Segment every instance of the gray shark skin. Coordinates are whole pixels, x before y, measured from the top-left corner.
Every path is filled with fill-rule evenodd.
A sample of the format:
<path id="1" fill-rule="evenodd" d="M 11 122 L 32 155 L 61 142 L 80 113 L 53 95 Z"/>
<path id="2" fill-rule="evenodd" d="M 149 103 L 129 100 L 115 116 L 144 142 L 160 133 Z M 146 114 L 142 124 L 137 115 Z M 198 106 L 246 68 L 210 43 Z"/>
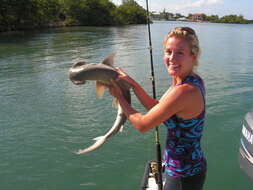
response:
<path id="1" fill-rule="evenodd" d="M 108 56 L 104 59 L 102 63 L 96 64 L 89 63 L 83 62 L 79 62 L 75 64 L 70 68 L 69 73 L 69 77 L 72 82 L 77 85 L 83 85 L 87 81 L 91 80 L 97 82 L 97 96 L 102 96 L 105 87 L 103 85 L 109 86 L 112 85 L 111 82 L 112 78 L 114 80 L 118 77 L 118 73 L 113 66 L 113 58 L 116 54 L 114 53 Z M 120 105 L 118 103 L 118 109 L 116 118 L 114 123 L 110 130 L 109 130 L 105 135 L 92 139 L 96 141 L 94 144 L 87 148 L 78 151 L 76 154 L 81 154 L 93 151 L 97 149 L 103 145 L 106 141 L 109 138 L 116 134 L 123 129 L 123 125 L 126 121 L 126 117 Z M 123 81 L 118 81 L 117 83 L 121 89 L 125 98 L 129 104 L 131 104 L 131 100 L 130 87 Z"/>

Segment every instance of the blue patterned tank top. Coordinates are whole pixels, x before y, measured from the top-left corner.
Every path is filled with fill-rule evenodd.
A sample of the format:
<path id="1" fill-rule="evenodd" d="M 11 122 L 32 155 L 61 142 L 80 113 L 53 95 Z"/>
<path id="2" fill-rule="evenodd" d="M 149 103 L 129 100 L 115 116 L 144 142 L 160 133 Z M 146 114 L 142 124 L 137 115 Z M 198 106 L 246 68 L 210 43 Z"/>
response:
<path id="1" fill-rule="evenodd" d="M 184 119 L 174 115 L 164 122 L 164 123 L 167 128 L 168 132 L 166 142 L 166 146 L 164 152 L 164 161 L 166 174 L 170 176 L 177 177 L 183 177 L 192 176 L 206 170 L 206 161 L 200 145 L 200 140 L 202 136 L 202 131 L 204 126 L 205 112 L 205 108 L 202 113 L 198 116 L 194 118 L 190 119 Z M 199 88 L 202 94 L 205 103 L 205 89 L 204 84 L 202 80 L 199 76 L 195 75 L 193 76 L 187 76 L 180 85 L 187 83 L 191 83 Z"/>

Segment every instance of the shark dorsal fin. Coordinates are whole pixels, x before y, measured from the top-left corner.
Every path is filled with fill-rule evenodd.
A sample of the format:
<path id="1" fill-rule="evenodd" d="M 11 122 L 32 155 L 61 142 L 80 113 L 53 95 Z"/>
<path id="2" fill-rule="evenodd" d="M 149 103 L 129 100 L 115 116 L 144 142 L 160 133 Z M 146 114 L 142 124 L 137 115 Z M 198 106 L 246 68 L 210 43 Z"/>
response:
<path id="1" fill-rule="evenodd" d="M 113 59 L 116 54 L 116 52 L 110 54 L 102 61 L 102 65 L 103 64 L 110 66 L 113 66 L 114 64 L 113 63 Z"/>

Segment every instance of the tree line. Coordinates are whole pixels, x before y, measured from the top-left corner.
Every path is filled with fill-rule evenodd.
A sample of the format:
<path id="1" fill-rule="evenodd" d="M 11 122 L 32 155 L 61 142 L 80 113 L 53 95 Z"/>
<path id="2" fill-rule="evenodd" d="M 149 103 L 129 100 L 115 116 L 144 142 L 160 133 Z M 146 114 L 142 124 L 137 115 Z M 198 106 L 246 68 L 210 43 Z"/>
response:
<path id="1" fill-rule="evenodd" d="M 206 20 L 210 22 L 219 23 L 231 23 L 246 24 L 253 23 L 253 21 L 252 20 L 248 20 L 243 17 L 243 15 L 236 15 L 230 14 L 232 15 L 227 15 L 219 18 L 219 16 L 217 15 L 206 16 L 205 19 Z"/>
<path id="2" fill-rule="evenodd" d="M 52 26 L 70 26 L 74 25 L 97 26 L 125 25 L 130 24 L 146 24 L 147 21 L 145 9 L 140 6 L 133 0 L 124 1 L 124 3 L 119 6 L 117 6 L 109 0 L 0 0 L 0 32 L 18 30 L 31 29 Z"/>

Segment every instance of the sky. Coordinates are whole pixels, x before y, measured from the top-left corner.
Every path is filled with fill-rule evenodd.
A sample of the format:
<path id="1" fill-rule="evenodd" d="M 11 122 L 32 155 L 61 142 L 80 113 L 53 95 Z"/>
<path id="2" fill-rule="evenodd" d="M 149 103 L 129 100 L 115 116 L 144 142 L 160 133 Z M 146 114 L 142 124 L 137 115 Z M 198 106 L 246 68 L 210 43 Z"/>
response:
<path id="1" fill-rule="evenodd" d="M 238 15 L 243 15 L 245 19 L 252 20 L 253 20 L 253 1 L 251 0 L 148 0 L 149 6 L 149 10 L 152 11 L 161 12 L 165 9 L 166 12 L 176 13 L 180 13 L 185 16 L 188 16 L 189 13 L 203 13 L 209 16 L 212 15 L 217 15 L 220 17 L 227 15 L 234 14 L 240 16 Z M 144 8 L 146 8 L 146 0 L 135 0 L 136 2 Z M 119 5 L 121 4 L 122 0 L 111 0 L 114 4 Z"/>

